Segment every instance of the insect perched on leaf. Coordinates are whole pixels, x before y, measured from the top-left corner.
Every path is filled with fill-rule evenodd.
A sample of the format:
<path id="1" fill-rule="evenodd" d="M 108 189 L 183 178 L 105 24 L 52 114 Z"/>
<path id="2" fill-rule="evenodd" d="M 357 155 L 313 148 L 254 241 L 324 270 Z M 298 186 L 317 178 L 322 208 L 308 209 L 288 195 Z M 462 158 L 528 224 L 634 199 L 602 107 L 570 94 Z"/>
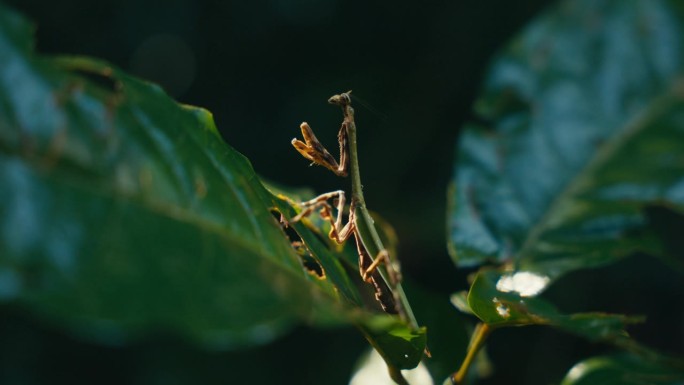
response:
<path id="1" fill-rule="evenodd" d="M 362 191 L 357 152 L 356 128 L 351 100 L 349 91 L 332 97 L 327 101 L 342 108 L 344 118 L 338 134 L 340 157 L 338 162 L 317 139 L 311 127 L 304 121 L 300 126 L 304 141 L 293 139 L 292 144 L 301 155 L 315 164 L 325 167 L 341 177 L 350 176 L 352 184 L 352 190 L 347 223 L 343 224 L 346 198 L 343 190 L 326 193 L 308 201 L 299 203 L 302 211 L 290 221 L 296 222 L 318 210 L 321 217 L 329 222 L 331 227 L 329 237 L 340 245 L 353 236 L 355 240 L 358 256 L 359 272 L 363 280 L 373 286 L 376 298 L 385 312 L 396 315 L 416 328 L 418 327 L 401 287 L 401 277 L 388 252 L 383 245 L 366 206 Z"/>

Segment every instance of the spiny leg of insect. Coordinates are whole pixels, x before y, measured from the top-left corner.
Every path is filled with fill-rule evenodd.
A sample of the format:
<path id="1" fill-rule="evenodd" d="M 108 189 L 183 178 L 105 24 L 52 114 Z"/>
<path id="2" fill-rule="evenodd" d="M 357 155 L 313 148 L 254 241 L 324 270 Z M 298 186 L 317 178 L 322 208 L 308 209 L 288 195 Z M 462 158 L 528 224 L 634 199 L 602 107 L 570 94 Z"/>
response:
<path id="1" fill-rule="evenodd" d="M 292 222 L 297 222 L 303 218 L 309 216 L 312 212 L 321 207 L 325 208 L 329 208 L 330 206 L 327 201 L 331 199 L 338 198 L 342 196 L 344 200 L 344 193 L 342 190 L 335 191 L 322 194 L 308 201 L 301 202 L 296 204 L 304 208 L 305 209 L 292 219 Z"/>
<path id="2" fill-rule="evenodd" d="M 386 251 L 381 251 L 376 259 L 372 259 L 370 255 L 357 234 L 356 241 L 357 249 L 359 257 L 359 271 L 363 280 L 375 287 L 375 296 L 383 310 L 391 314 L 396 314 L 404 319 L 408 318 L 402 306 L 401 299 L 397 294 L 396 287 L 400 281 L 398 274 L 387 262 L 389 256 Z M 389 283 L 380 277 L 380 273 L 377 269 L 380 263 L 386 263 L 389 279 Z"/>
<path id="3" fill-rule="evenodd" d="M 302 156 L 316 164 L 326 167 L 338 176 L 347 176 L 348 163 L 346 126 L 343 124 L 338 135 L 338 139 L 340 147 L 340 162 L 338 163 L 334 158 L 320 142 L 307 122 L 303 122 L 300 127 L 304 140 L 303 142 L 295 138 L 291 143 Z"/>
<path id="4" fill-rule="evenodd" d="M 402 277 L 398 270 L 394 267 L 388 251 L 383 248 L 367 267 L 363 268 L 360 272 L 363 280 L 369 283 L 371 276 L 380 265 L 384 263 L 388 276 L 391 285 L 394 286 L 398 285 L 401 281 Z"/>
<path id="5" fill-rule="evenodd" d="M 355 232 L 355 202 L 352 200 L 349 213 L 348 222 L 344 225 L 342 224 L 346 199 L 345 194 L 343 190 L 336 191 L 322 194 L 313 199 L 299 204 L 305 208 L 296 216 L 292 218 L 292 222 L 296 222 L 309 215 L 316 210 L 320 208 L 320 215 L 324 220 L 328 220 L 331 226 L 329 237 L 334 240 L 339 244 L 343 243 Z M 333 207 L 327 202 L 332 199 L 336 207 L 337 215 L 333 219 Z"/>

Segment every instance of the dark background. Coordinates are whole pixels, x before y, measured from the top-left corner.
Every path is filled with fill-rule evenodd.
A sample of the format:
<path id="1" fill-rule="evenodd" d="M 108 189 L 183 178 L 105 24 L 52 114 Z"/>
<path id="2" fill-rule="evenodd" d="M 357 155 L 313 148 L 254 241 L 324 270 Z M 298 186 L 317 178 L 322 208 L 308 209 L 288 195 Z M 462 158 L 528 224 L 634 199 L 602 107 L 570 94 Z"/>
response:
<path id="1" fill-rule="evenodd" d="M 454 158 L 454 149 L 460 128 L 466 120 L 489 62 L 501 46 L 551 1 L 468 0 L 454 1 L 392 2 L 345 0 L 194 1 L 110 0 L 15 0 L 7 2 L 36 21 L 37 51 L 48 54 L 78 54 L 102 58 L 123 69 L 161 84 L 176 100 L 209 109 L 227 142 L 249 158 L 257 172 L 268 180 L 291 186 L 308 186 L 320 193 L 349 186 L 323 168 L 311 167 L 288 143 L 299 134 L 299 122 L 307 120 L 324 143 L 333 150 L 342 114 L 325 102 L 330 95 L 351 89 L 364 103 L 356 102 L 362 175 L 368 206 L 393 223 L 400 240 L 400 256 L 406 278 L 444 304 L 450 293 L 466 288 L 466 271 L 457 271 L 447 254 L 445 235 L 446 193 Z M 268 346 L 236 352 L 211 352 L 168 335 L 151 336 L 131 346 L 103 347 L 63 335 L 20 310 L 7 307 L 0 309 L 0 338 L 6 342 L 0 350 L 0 375 L 10 383 L 91 383 L 164 384 L 216 383 L 345 384 L 358 356 L 368 345 L 354 329 L 314 330 L 304 327 Z M 558 380 L 576 360 L 604 349 L 543 328 L 509 329 L 492 339 L 490 353 L 498 371 L 489 383 L 518 378 L 510 383 L 547 383 Z M 667 320 L 667 314 L 614 300 L 616 295 L 594 298 L 595 288 L 606 273 L 616 277 L 611 287 L 651 274 L 664 288 L 682 290 L 675 278 L 661 277 L 665 267 L 657 266 L 645 273 L 633 258 L 614 267 L 579 276 L 575 274 L 555 285 L 550 295 L 563 300 L 564 287 L 582 282 L 578 301 L 566 300 L 566 306 L 584 310 L 602 309 L 619 312 L 642 313 L 650 311 L 676 328 L 682 317 Z M 654 333 L 642 332 L 643 337 L 662 348 L 681 349 L 681 331 L 674 338 L 658 340 Z M 436 323 L 450 321 L 424 307 L 417 315 Z M 639 291 L 648 299 L 651 287 L 645 284 L 621 289 Z M 461 327 L 455 315 L 454 328 Z M 598 308 L 586 308 L 587 301 Z"/>

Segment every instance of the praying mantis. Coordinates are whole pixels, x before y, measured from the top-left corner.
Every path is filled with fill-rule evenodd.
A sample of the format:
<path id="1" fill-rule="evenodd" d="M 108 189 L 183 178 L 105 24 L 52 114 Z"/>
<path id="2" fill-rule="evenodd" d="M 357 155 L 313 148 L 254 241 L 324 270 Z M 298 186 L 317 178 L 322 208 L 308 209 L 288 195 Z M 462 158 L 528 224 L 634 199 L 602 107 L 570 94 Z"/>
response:
<path id="1" fill-rule="evenodd" d="M 364 282 L 372 285 L 375 293 L 375 297 L 384 311 L 389 314 L 396 315 L 416 329 L 418 325 L 404 294 L 401 284 L 401 276 L 383 245 L 366 206 L 362 190 L 357 152 L 356 125 L 354 119 L 354 110 L 351 105 L 350 91 L 330 97 L 328 103 L 341 107 L 343 114 L 343 121 L 338 134 L 338 140 L 340 148 L 339 163 L 320 142 L 309 125 L 304 121 L 300 126 L 304 141 L 294 138 L 291 143 L 301 155 L 315 164 L 325 167 L 340 177 L 350 176 L 352 188 L 347 224 L 342 224 L 346 199 L 344 190 L 326 193 L 308 201 L 299 203 L 302 211 L 290 221 L 296 222 L 318 210 L 323 219 L 329 221 L 331 228 L 328 236 L 337 243 L 342 244 L 353 236 L 355 240 L 358 255 L 359 272 Z"/>

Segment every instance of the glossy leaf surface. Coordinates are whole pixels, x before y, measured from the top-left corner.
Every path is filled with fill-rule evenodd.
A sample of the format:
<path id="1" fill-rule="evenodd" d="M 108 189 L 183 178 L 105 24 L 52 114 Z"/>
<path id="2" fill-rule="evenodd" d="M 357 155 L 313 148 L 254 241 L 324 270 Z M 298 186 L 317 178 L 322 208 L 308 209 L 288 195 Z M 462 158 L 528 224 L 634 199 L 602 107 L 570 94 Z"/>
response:
<path id="1" fill-rule="evenodd" d="M 348 244 L 340 250 L 327 236 L 329 228 L 318 216 L 314 215 L 291 225 L 300 237 L 308 252 L 318 262 L 325 272 L 325 281 L 331 283 L 332 295 L 338 295 L 342 303 L 354 308 L 379 308 L 372 292 L 367 284 L 360 280 L 355 263 L 356 253 L 355 248 Z M 389 365 L 399 369 L 411 369 L 416 367 L 422 358 L 427 339 L 427 331 L 425 327 L 416 329 L 394 317 L 382 315 L 373 315 L 363 312 L 352 313 L 350 315 L 366 338 Z M 285 197 L 272 197 L 272 205 L 284 215 L 286 219 L 290 219 L 298 213 Z"/>
<path id="2" fill-rule="evenodd" d="M 483 271 L 478 274 L 471 287 L 468 297 L 468 304 L 473 313 L 484 322 L 494 327 L 501 326 L 545 325 L 556 327 L 570 333 L 576 334 L 591 340 L 613 340 L 627 336 L 625 328 L 628 324 L 642 321 L 641 317 L 631 317 L 601 313 L 580 313 L 568 315 L 562 314 L 550 303 L 542 299 L 534 297 L 535 293 L 529 290 L 542 290 L 538 285 L 538 277 L 530 274 L 521 279 L 512 279 L 526 273 L 502 274 L 495 271 Z"/>
<path id="3" fill-rule="evenodd" d="M 375 315 L 362 308 L 358 290 L 341 264 L 339 251 L 329 249 L 316 232 L 300 223 L 294 226 L 310 251 L 326 271 L 326 279 L 316 278 L 303 269 L 302 261 L 270 210 L 275 209 L 291 215 L 293 208 L 264 187 L 248 161 L 220 138 L 209 111 L 174 103 L 159 87 L 132 77 L 106 63 L 79 57 L 44 58 L 32 52 L 31 26 L 20 16 L 0 5 L 0 186 L 0 301 L 18 303 L 68 329 L 102 340 L 118 343 L 147 330 L 177 332 L 215 346 L 234 347 L 267 342 L 297 322 L 323 323 L 354 322 L 373 332 L 366 335 L 392 365 L 402 368 L 416 366 L 425 342 L 425 329 L 414 331 L 403 322 L 378 322 Z"/>
<path id="4" fill-rule="evenodd" d="M 460 141 L 453 187 L 450 192 L 449 230 L 452 255 L 457 264 L 463 266 L 477 265 L 489 261 L 512 261 L 517 268 L 555 278 L 571 270 L 607 264 L 638 249 L 660 254 L 661 246 L 651 230 L 644 209 L 657 203 L 680 211 L 684 206 L 684 94 L 680 78 L 683 73 L 681 26 L 683 8 L 674 1 L 608 1 L 566 0 L 532 24 L 508 46 L 492 66 L 483 91 L 475 106 L 480 120 L 468 124 Z"/>
<path id="5" fill-rule="evenodd" d="M 39 312 L 66 322 L 70 328 L 91 330 L 99 336 L 155 328 L 184 332 L 212 344 L 228 346 L 267 341 L 294 321 L 311 317 L 312 309 L 311 287 L 298 259 L 262 199 L 263 188 L 247 160 L 220 139 L 209 112 L 176 104 L 154 85 L 137 80 L 104 63 L 84 58 L 44 58 L 31 53 L 30 26 L 19 16 L 5 9 L 0 12 L 0 109 L 0 229 L 0 283 L 3 301 L 21 301 Z"/>

